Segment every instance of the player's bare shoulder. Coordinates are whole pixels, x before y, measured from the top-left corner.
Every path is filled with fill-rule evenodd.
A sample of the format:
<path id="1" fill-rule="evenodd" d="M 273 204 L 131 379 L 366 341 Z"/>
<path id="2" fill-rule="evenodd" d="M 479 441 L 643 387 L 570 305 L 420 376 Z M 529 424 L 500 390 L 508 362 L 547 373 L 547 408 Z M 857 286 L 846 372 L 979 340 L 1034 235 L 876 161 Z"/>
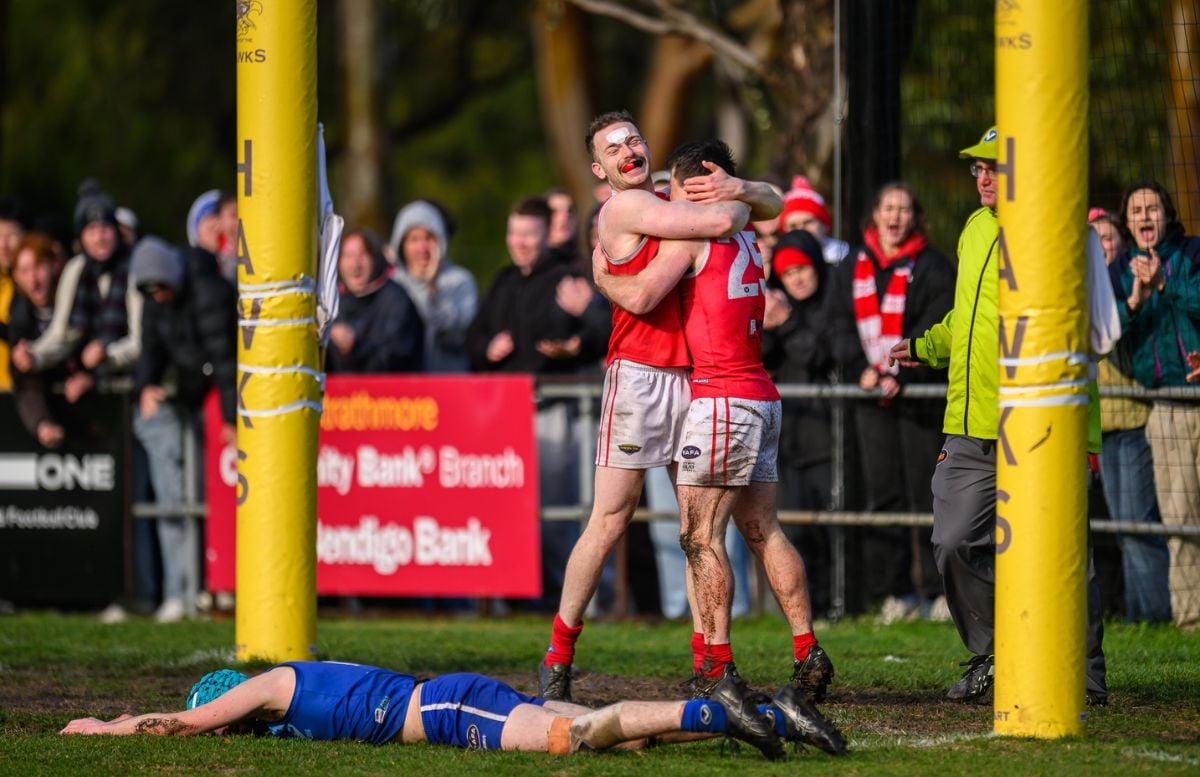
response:
<path id="1" fill-rule="evenodd" d="M 663 201 L 653 193 L 639 189 L 630 189 L 622 191 L 615 192 L 605 204 L 601 212 L 599 223 L 599 234 L 602 245 L 609 259 L 618 263 L 636 253 L 646 236 L 640 231 L 643 223 L 646 209 L 655 207 Z"/>

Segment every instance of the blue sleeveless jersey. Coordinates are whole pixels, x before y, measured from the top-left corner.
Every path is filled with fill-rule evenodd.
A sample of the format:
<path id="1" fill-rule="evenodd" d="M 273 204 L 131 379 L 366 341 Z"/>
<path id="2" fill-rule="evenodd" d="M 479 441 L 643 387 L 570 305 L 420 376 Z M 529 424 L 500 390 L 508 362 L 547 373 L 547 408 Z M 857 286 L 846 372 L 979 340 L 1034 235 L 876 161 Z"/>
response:
<path id="1" fill-rule="evenodd" d="M 337 662 L 289 662 L 279 665 L 291 667 L 296 675 L 295 691 L 290 706 L 283 718 L 269 726 L 270 732 L 278 737 L 297 737 L 318 740 L 355 740 L 375 744 L 388 743 L 402 729 L 409 701 L 415 685 L 415 677 L 372 666 Z"/>

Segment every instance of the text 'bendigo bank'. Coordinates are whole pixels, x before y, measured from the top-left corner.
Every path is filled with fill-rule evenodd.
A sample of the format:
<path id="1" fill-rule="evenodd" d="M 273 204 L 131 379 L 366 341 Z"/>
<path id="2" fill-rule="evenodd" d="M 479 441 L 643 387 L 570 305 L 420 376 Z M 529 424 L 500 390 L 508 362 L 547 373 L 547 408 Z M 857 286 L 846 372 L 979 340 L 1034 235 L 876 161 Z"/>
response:
<path id="1" fill-rule="evenodd" d="M 389 575 L 406 566 L 492 566 L 493 560 L 490 544 L 491 531 L 485 528 L 477 518 L 470 517 L 464 526 L 455 527 L 443 526 L 436 519 L 426 516 L 417 516 L 410 527 L 391 522 L 381 523 L 377 516 L 363 516 L 357 525 L 331 525 L 318 521 L 317 557 L 321 564 L 369 566 L 380 575 Z"/>

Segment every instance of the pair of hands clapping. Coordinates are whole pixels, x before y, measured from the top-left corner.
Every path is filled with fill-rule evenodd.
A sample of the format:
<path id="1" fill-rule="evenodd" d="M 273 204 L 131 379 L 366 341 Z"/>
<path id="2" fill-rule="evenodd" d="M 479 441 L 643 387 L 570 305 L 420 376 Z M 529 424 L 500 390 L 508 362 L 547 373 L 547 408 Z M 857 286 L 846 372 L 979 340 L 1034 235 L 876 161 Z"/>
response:
<path id="1" fill-rule="evenodd" d="M 1150 298 L 1155 291 L 1161 292 L 1166 285 L 1161 262 L 1155 249 L 1151 248 L 1148 256 L 1136 256 L 1131 261 L 1131 269 L 1133 273 L 1133 281 L 1131 293 L 1127 301 L 1130 310 L 1135 311 Z"/>

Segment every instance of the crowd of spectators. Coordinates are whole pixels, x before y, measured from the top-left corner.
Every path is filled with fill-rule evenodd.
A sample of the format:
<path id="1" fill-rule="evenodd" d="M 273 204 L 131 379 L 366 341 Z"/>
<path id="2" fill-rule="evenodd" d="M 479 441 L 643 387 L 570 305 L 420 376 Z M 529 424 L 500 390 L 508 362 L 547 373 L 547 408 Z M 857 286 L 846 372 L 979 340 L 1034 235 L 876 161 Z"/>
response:
<path id="1" fill-rule="evenodd" d="M 71 408 L 98 385 L 125 376 L 134 393 L 135 499 L 182 504 L 182 435 L 199 430 L 203 396 L 216 387 L 227 439 L 235 436 L 237 197 L 214 189 L 198 196 L 186 216 L 187 247 L 137 235 L 137 217 L 89 180 L 80 187 L 71 250 L 30 222 L 15 202 L 0 204 L 0 388 L 11 393 L 28 436 L 47 449 L 61 446 L 76 420 Z M 855 384 L 873 396 L 846 404 L 843 508 L 892 513 L 929 513 L 930 481 L 941 443 L 943 400 L 906 397 L 906 386 L 945 381 L 930 369 L 899 370 L 886 362 L 890 345 L 934 326 L 953 306 L 956 268 L 928 239 L 919 194 L 902 181 L 882 185 L 861 225 L 860 245 L 834 239 L 829 209 L 806 178 L 793 178 L 780 218 L 753 225 L 769 272 L 762 359 L 778 384 Z M 529 373 L 544 381 L 598 378 L 611 328 L 609 304 L 595 291 L 589 270 L 599 203 L 582 210 L 562 188 L 514 204 L 503 232 L 509 260 L 482 296 L 472 273 L 451 260 L 454 217 L 435 201 L 417 200 L 399 209 L 387 244 L 367 228 L 351 228 L 343 237 L 339 261 L 340 315 L 331 327 L 325 367 L 329 373 Z M 1101 386 L 1182 386 L 1196 379 L 1200 353 L 1200 239 L 1184 236 L 1168 191 L 1148 180 L 1132 186 L 1115 213 L 1094 209 L 1088 220 L 1102 241 L 1126 335 L 1100 368 Z M 1107 510 L 1118 521 L 1185 523 L 1200 521 L 1200 405 L 1193 400 L 1104 399 L 1102 467 Z M 846 534 L 862 580 L 859 604 L 888 621 L 930 614 L 940 590 L 927 531 L 883 526 Z M 1127 618 L 1191 626 L 1200 618 L 1200 542 L 1126 534 L 1121 537 Z M 821 511 L 834 507 L 834 418 L 829 400 L 784 398 L 780 457 L 779 509 Z M 199 554 L 180 515 L 164 515 L 136 535 L 139 606 L 167 622 L 195 612 L 186 595 L 199 577 Z M 536 408 L 542 506 L 577 506 L 585 431 L 573 401 L 543 399 Z M 830 610 L 831 530 L 819 525 L 786 529 L 808 560 L 814 611 Z M 545 600 L 557 603 L 564 565 L 579 531 L 573 521 L 543 525 Z M 679 617 L 685 604 L 668 583 L 659 590 L 664 613 Z M 664 480 L 649 500 L 651 508 L 672 510 L 670 487 Z M 677 576 L 673 554 L 660 554 L 659 580 Z M 151 556 L 161 554 L 161 580 L 146 581 Z"/>

